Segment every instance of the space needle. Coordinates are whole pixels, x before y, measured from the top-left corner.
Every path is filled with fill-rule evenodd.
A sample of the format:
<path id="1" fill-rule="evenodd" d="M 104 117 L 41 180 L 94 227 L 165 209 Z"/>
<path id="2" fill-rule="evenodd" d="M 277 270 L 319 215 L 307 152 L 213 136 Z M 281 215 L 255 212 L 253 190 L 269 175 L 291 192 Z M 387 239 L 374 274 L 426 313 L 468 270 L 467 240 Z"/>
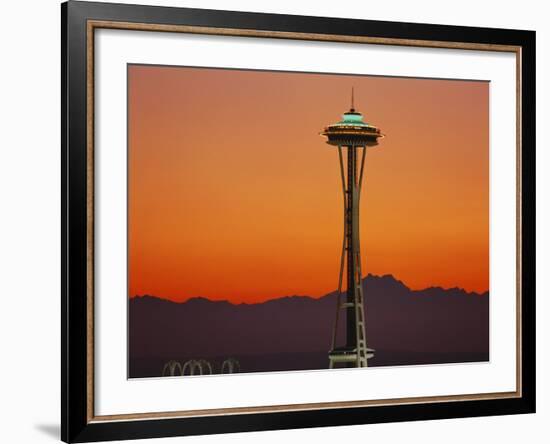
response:
<path id="1" fill-rule="evenodd" d="M 374 350 L 367 347 L 365 328 L 364 298 L 362 284 L 359 232 L 359 204 L 367 149 L 378 145 L 378 140 L 384 137 L 379 128 L 363 121 L 363 115 L 354 108 L 354 93 L 352 89 L 350 110 L 343 114 L 341 121 L 327 126 L 321 134 L 326 137 L 326 144 L 337 147 L 338 151 L 344 203 L 344 232 L 341 258 L 335 322 L 333 332 L 331 349 L 329 353 L 329 369 L 341 364 L 347 367 L 367 367 L 367 360 L 374 355 Z M 342 311 L 345 316 L 345 343 L 337 345 L 340 316 Z M 343 299 L 344 269 L 346 273 L 346 293 Z"/>

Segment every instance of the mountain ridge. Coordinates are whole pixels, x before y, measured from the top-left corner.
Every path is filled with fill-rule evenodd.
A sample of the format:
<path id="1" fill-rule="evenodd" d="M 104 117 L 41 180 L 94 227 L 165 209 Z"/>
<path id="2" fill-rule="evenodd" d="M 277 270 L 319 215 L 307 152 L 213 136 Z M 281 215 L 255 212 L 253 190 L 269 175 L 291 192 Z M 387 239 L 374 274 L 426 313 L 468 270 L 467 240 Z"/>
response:
<path id="1" fill-rule="evenodd" d="M 287 295 L 273 298 L 258 302 L 243 302 L 235 303 L 226 299 L 222 299 L 218 300 L 209 298 L 204 296 L 194 296 L 182 301 L 176 301 L 165 297 L 148 294 L 130 296 L 129 301 L 137 300 L 148 298 L 156 299 L 170 303 L 177 304 L 183 304 L 200 302 L 221 303 L 229 304 L 234 306 L 249 305 L 259 305 L 282 300 L 297 299 L 310 300 L 314 301 L 333 296 L 338 293 L 336 289 L 319 297 L 315 297 L 308 295 Z M 440 286 L 432 286 L 422 289 L 414 290 L 409 287 L 400 280 L 396 278 L 391 274 L 376 275 L 368 273 L 361 281 L 365 286 L 367 279 L 373 279 L 384 280 L 403 287 L 409 292 L 413 294 L 430 293 L 434 292 L 457 293 L 461 293 L 468 296 L 477 297 L 488 297 L 489 292 L 487 291 L 481 293 L 473 291 L 469 292 L 460 287 L 445 288 Z"/>

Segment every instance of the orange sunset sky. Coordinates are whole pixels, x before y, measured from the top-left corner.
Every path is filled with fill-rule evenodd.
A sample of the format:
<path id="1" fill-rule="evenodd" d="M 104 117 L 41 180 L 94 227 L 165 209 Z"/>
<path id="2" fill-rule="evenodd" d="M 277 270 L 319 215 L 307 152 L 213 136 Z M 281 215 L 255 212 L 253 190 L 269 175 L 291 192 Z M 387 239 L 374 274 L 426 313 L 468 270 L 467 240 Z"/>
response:
<path id="1" fill-rule="evenodd" d="M 337 288 L 343 225 L 343 203 L 337 149 L 326 144 L 319 132 L 349 109 L 351 86 L 355 87 L 355 108 L 364 114 L 365 121 L 380 127 L 386 138 L 367 152 L 360 224 L 363 274 L 392 274 L 414 290 L 431 286 L 456 287 L 479 292 L 489 290 L 489 84 L 485 82 L 421 79 L 130 65 L 128 69 L 129 249 L 129 296 L 148 294 L 179 301 L 195 296 L 249 303 L 295 294 L 319 297 Z"/>

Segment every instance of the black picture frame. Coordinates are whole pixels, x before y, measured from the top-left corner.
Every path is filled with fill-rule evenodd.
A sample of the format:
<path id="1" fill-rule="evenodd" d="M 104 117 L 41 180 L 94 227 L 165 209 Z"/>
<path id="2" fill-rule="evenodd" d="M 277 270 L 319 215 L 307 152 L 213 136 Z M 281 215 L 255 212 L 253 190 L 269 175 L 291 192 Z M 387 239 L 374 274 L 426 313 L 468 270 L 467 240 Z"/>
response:
<path id="1" fill-rule="evenodd" d="M 82 442 L 300 428 L 527 413 L 535 412 L 535 96 L 535 31 L 528 31 L 375 21 L 161 7 L 70 1 L 61 5 L 62 103 L 62 158 L 61 162 L 62 218 L 62 312 L 61 437 L 64 442 Z M 91 20 L 267 31 L 430 41 L 474 43 L 489 45 L 512 45 L 521 48 L 521 175 L 521 255 L 519 259 L 521 266 L 521 328 L 519 332 L 521 351 L 521 395 L 511 398 L 386 405 L 363 407 L 258 413 L 109 421 L 96 421 L 90 416 L 89 375 L 93 370 L 88 359 L 88 344 L 93 331 L 87 299 L 89 279 L 89 257 L 87 157 L 88 134 L 87 81 L 87 23 Z"/>

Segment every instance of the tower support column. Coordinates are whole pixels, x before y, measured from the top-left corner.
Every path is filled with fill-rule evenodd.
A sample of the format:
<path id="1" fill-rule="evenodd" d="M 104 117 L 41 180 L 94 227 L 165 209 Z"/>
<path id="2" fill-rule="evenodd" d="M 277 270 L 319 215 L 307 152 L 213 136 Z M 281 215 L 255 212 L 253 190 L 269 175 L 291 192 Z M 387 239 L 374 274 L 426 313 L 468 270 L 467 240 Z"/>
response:
<path id="1" fill-rule="evenodd" d="M 333 334 L 332 349 L 329 355 L 329 367 L 333 368 L 335 363 L 343 363 L 349 367 L 367 367 L 367 359 L 370 355 L 366 345 L 362 281 L 360 251 L 359 216 L 360 192 L 365 159 L 365 147 L 350 145 L 344 147 L 338 146 L 341 165 L 342 180 L 344 199 L 344 237 L 337 303 L 337 309 L 336 322 Z M 340 310 L 345 311 L 345 345 L 341 347 L 336 347 L 339 317 Z M 341 301 L 344 269 L 346 276 L 346 285 L 345 300 Z M 342 148 L 346 148 L 346 174 L 344 174 L 344 165 Z M 358 172 L 358 152 L 363 148 L 360 170 Z"/>

